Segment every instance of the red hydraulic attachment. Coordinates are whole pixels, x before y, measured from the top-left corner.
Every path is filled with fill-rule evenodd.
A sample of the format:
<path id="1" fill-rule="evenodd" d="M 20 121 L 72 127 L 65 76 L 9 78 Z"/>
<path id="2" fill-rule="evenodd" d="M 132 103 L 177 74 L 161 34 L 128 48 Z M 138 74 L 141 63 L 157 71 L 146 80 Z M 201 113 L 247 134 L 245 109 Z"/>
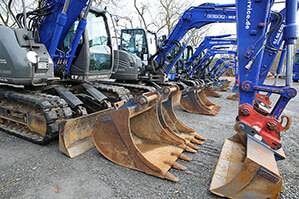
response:
<path id="1" fill-rule="evenodd" d="M 287 130 L 289 128 L 290 124 L 290 119 L 286 116 L 282 116 L 281 118 L 281 122 L 280 122 L 272 116 L 268 115 L 264 115 L 255 110 L 253 107 L 248 104 L 244 104 L 240 106 L 239 113 L 239 128 L 240 128 L 244 130 L 249 134 L 260 140 L 265 143 L 272 148 L 272 149 L 277 150 L 281 148 L 281 144 L 280 133 Z M 283 127 L 283 122 L 285 118 L 286 119 L 286 123 Z M 244 126 L 245 125 L 249 127 L 249 129 Z M 261 136 L 261 137 L 257 136 L 257 134 Z"/>
<path id="2" fill-rule="evenodd" d="M 260 102 L 267 106 L 267 107 L 271 107 L 272 102 L 271 101 L 269 96 L 263 94 L 257 93 L 256 96 L 256 101 Z"/>

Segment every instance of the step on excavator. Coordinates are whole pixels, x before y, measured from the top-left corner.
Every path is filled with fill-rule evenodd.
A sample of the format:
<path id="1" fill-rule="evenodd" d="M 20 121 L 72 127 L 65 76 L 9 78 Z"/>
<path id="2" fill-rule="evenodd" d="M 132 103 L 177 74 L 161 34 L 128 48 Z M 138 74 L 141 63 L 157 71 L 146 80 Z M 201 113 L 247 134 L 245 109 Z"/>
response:
<path id="1" fill-rule="evenodd" d="M 283 187 L 283 180 L 278 168 L 277 161 L 285 159 L 281 138 L 282 132 L 287 130 L 290 126 L 290 118 L 282 114 L 288 103 L 297 93 L 295 89 L 291 87 L 292 79 L 291 69 L 293 66 L 293 59 L 294 45 L 297 38 L 296 27 L 297 0 L 285 0 L 285 24 L 281 32 L 286 46 L 287 62 L 286 66 L 288 73 L 285 86 L 279 86 L 267 85 L 261 82 L 261 74 L 267 74 L 271 67 L 265 69 L 262 64 L 264 55 L 268 49 L 265 42 L 270 35 L 269 31 L 274 30 L 269 28 L 271 21 L 271 9 L 274 3 L 272 0 L 262 1 L 240 1 L 237 2 L 237 11 L 238 15 L 237 20 L 239 85 L 240 99 L 239 111 L 235 127 L 236 135 L 229 139 L 225 140 L 212 180 L 210 188 L 211 192 L 222 197 L 231 198 L 279 198 Z M 279 95 L 279 99 L 268 112 L 255 102 L 257 92 L 264 92 Z"/>
<path id="2" fill-rule="evenodd" d="M 180 102 L 185 105 L 188 107 L 189 112 L 196 113 L 201 113 L 209 115 L 216 115 L 219 111 L 219 107 L 209 101 L 204 92 L 202 86 L 205 82 L 185 79 L 177 80 L 171 78 L 171 72 L 175 65 L 183 54 L 186 47 L 185 45 L 181 46 L 180 42 L 187 33 L 193 29 L 199 29 L 207 24 L 220 22 L 223 23 L 234 23 L 236 14 L 234 8 L 235 5 L 228 4 L 203 4 L 198 6 L 189 8 L 183 13 L 178 22 L 169 36 L 158 49 L 157 44 L 157 38 L 155 34 L 146 31 L 142 29 L 123 29 L 121 36 L 121 49 L 137 55 L 142 59 L 145 68 L 143 70 L 136 68 L 119 68 L 113 76 L 116 79 L 120 81 L 142 82 L 146 85 L 149 78 L 151 83 L 152 82 L 159 84 L 164 81 L 165 76 L 169 77 L 171 83 L 178 85 L 182 94 Z"/>
<path id="3" fill-rule="evenodd" d="M 106 157 L 117 164 L 173 181 L 179 180 L 167 171 L 172 167 L 183 171 L 185 167 L 175 162 L 179 158 L 188 161 L 192 160 L 182 152 L 196 152 L 197 147 L 205 140 L 192 129 L 187 127 L 178 120 L 171 108 L 173 104 L 177 102 L 177 98 L 171 96 L 178 90 L 176 86 L 168 86 L 158 90 L 135 85 L 117 84 L 110 78 L 115 63 L 119 64 L 119 57 L 125 53 L 113 51 L 111 41 L 108 21 L 105 12 L 92 8 L 92 1 L 82 0 L 78 1 L 68 0 L 46 0 L 40 2 L 37 9 L 27 12 L 23 3 L 24 11 L 16 16 L 10 12 L 19 27 L 15 29 L 0 25 L 1 43 L 4 49 L 0 52 L 2 69 L 1 78 L 1 129 L 35 143 L 46 144 L 59 136 L 59 149 L 68 157 L 75 157 L 96 146 L 99 151 Z M 131 64 L 138 64 L 138 60 L 128 54 L 121 61 Z M 9 11 L 13 2 L 9 1 Z"/>

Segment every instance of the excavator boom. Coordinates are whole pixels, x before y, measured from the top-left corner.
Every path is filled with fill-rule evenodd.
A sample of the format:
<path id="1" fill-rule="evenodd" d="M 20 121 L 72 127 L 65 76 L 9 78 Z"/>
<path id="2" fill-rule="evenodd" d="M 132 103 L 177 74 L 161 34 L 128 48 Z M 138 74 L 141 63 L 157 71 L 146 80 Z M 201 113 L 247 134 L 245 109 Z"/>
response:
<path id="1" fill-rule="evenodd" d="M 237 6 L 238 19 L 237 23 L 239 74 L 240 102 L 238 115 L 235 127 L 237 134 L 229 139 L 225 140 L 215 171 L 210 188 L 211 192 L 222 197 L 233 198 L 279 198 L 283 187 L 282 179 L 276 162 L 285 158 L 282 146 L 281 137 L 281 132 L 285 131 L 289 128 L 290 122 L 289 117 L 281 115 L 288 102 L 296 95 L 296 90 L 290 87 L 290 84 L 286 80 L 286 86 L 280 87 L 264 85 L 260 83 L 261 79 L 260 75 L 263 71 L 262 64 L 263 56 L 266 50 L 264 43 L 267 38 L 270 23 L 271 11 L 274 1 L 270 0 L 266 1 L 258 1 L 252 2 L 238 1 Z M 290 51 L 296 39 L 296 20 L 297 0 L 288 0 L 285 2 L 286 8 L 286 25 L 284 29 L 284 39 Z M 265 112 L 255 103 L 256 95 L 258 91 L 267 92 L 272 92 L 281 96 L 274 106 L 271 112 Z M 292 62 L 290 57 L 288 65 Z"/>

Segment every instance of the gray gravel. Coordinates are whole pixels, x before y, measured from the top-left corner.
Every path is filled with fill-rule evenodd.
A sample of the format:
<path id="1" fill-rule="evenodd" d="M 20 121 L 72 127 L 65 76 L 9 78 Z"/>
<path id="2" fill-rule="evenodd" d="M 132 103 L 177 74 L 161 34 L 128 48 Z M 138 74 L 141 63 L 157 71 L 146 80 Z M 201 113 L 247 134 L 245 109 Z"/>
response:
<path id="1" fill-rule="evenodd" d="M 237 103 L 224 99 L 230 93 L 222 93 L 224 97 L 217 99 L 212 97 L 211 100 L 223 107 L 220 114 L 214 117 L 190 114 L 177 109 L 178 116 L 188 125 L 209 139 L 205 145 L 201 147 L 197 154 L 191 155 L 194 160 L 188 163 L 181 161 L 189 169 L 183 173 L 175 170 L 170 171 L 180 178 L 179 183 L 174 183 L 163 180 L 121 167 L 114 164 L 104 158 L 94 149 L 74 159 L 70 159 L 61 154 L 58 149 L 58 144 L 54 142 L 47 146 L 38 146 L 1 132 L 0 135 L 0 198 L 35 198 L 39 199 L 66 198 L 152 198 L 158 199 L 159 198 L 219 198 L 209 193 L 208 189 L 212 175 L 213 170 L 221 150 L 224 139 L 234 134 L 233 131 L 234 120 L 237 112 Z M 279 163 L 280 170 L 285 180 L 285 189 L 281 198 L 299 198 L 299 174 L 298 170 L 299 164 L 299 136 L 298 132 L 299 126 L 299 96 L 296 99 L 291 102 L 286 111 L 287 114 L 292 116 L 293 120 L 292 128 L 288 132 L 283 135 L 283 142 L 285 151 L 287 155 L 287 159 Z M 299 87 L 298 83 L 295 87 Z"/>

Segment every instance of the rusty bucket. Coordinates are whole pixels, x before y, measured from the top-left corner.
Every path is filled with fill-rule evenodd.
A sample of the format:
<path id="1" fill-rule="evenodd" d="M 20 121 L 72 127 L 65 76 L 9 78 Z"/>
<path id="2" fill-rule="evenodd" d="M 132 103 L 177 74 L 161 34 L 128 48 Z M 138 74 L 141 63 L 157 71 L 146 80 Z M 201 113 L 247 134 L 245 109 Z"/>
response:
<path id="1" fill-rule="evenodd" d="M 211 87 L 208 87 L 204 89 L 205 95 L 209 97 L 211 97 L 220 98 L 221 96 L 221 94 L 220 94 Z"/>
<path id="2" fill-rule="evenodd" d="M 165 179 L 172 181 L 178 181 L 177 177 L 168 171 L 172 168 L 180 170 L 184 170 L 187 168 L 175 162 L 179 158 L 185 160 L 192 160 L 187 156 L 181 153 L 189 149 L 184 140 L 170 132 L 168 128 L 164 128 L 159 119 L 158 109 L 159 95 L 156 93 L 145 93 L 136 100 L 137 103 L 131 102 L 117 110 L 106 112 L 106 114 L 96 118 L 96 124 L 93 133 L 93 138 L 95 146 L 102 155 L 111 161 L 119 165 Z"/>
<path id="3" fill-rule="evenodd" d="M 247 136 L 245 143 L 241 141 L 240 136 L 235 135 L 233 138 L 225 140 L 212 180 L 210 188 L 211 192 L 219 196 L 229 198 L 239 198 L 258 199 L 256 198 L 264 199 L 268 198 L 271 199 L 275 199 L 279 198 L 282 187 L 282 177 L 280 176 L 274 152 L 269 148 L 257 142 L 254 137 Z M 283 151 L 280 151 L 281 156 L 284 156 Z"/>
<path id="4" fill-rule="evenodd" d="M 97 118 L 103 115 L 107 112 L 111 112 L 112 110 L 111 108 L 110 110 L 106 110 L 98 112 L 88 115 L 72 119 L 67 120 L 62 123 L 61 126 L 59 134 L 59 147 L 60 151 L 70 158 L 74 158 L 80 155 L 94 147 L 94 146 L 91 135 L 95 127 L 96 122 Z"/>
<path id="5" fill-rule="evenodd" d="M 171 86 L 169 87 L 165 87 L 163 90 L 161 100 L 161 105 L 159 109 L 159 117 L 161 122 L 165 128 L 169 128 L 171 132 L 172 132 L 176 135 L 185 140 L 185 143 L 191 148 L 195 149 L 199 149 L 195 146 L 203 144 L 206 139 L 200 135 L 193 129 L 186 126 L 176 115 L 174 111 L 174 107 L 178 105 L 180 100 L 181 92 L 177 86 Z"/>
<path id="6" fill-rule="evenodd" d="M 237 93 L 235 93 L 231 95 L 229 95 L 226 99 L 233 101 L 239 101 L 240 96 L 238 91 Z"/>
<path id="7" fill-rule="evenodd" d="M 205 96 L 205 92 L 201 89 L 193 87 L 191 88 L 189 87 L 182 95 L 180 103 L 181 103 L 181 107 L 186 111 L 191 113 L 195 113 L 205 115 L 214 116 L 218 114 L 220 110 L 220 107 L 214 104 L 208 100 L 206 94 Z"/>
<path id="8" fill-rule="evenodd" d="M 227 80 L 224 80 L 219 83 L 221 84 L 217 90 L 221 91 L 222 92 L 227 92 L 230 88 L 231 81 Z"/>
<path id="9" fill-rule="evenodd" d="M 204 90 L 200 90 L 198 93 L 198 96 L 205 105 L 207 107 L 211 110 L 212 110 L 216 113 L 218 114 L 221 108 L 221 107 L 213 103 L 208 99 L 207 95 L 206 95 Z"/>

